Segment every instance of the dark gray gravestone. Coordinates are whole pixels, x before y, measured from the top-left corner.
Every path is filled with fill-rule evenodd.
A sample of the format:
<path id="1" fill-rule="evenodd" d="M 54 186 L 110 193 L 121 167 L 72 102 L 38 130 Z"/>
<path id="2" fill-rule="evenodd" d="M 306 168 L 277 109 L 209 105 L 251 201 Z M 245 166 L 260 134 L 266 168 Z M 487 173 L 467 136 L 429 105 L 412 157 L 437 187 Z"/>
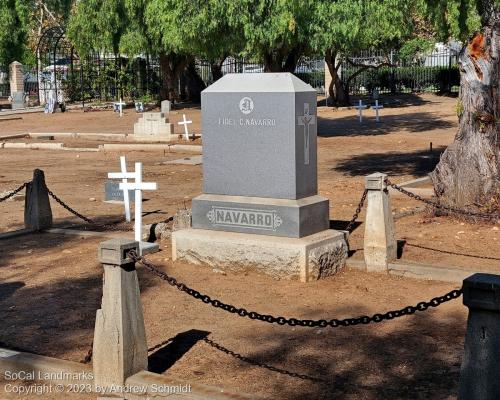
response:
<path id="1" fill-rule="evenodd" d="M 193 199 L 193 227 L 197 228 L 290 237 L 302 237 L 329 229 L 329 200 L 317 195 L 317 151 L 316 90 L 290 73 L 266 73 L 262 74 L 227 74 L 202 92 L 203 160 L 204 194 Z"/>
<path id="2" fill-rule="evenodd" d="M 459 396 L 459 400 L 496 400 L 500 398 L 500 275 L 478 273 L 464 280 L 463 287 L 463 302 L 469 309 L 469 313 L 464 348 L 464 355 L 461 370 Z"/>
<path id="3" fill-rule="evenodd" d="M 47 186 L 46 187 L 43 171 L 35 168 L 32 182 L 28 183 L 26 189 L 24 222 L 25 228 L 39 231 L 51 227 L 53 221 Z"/>
<path id="4" fill-rule="evenodd" d="M 119 183 L 121 182 L 109 180 L 105 182 L 105 201 L 120 202 L 124 202 L 123 190 L 119 189 Z M 135 198 L 134 191 L 129 189 L 129 196 L 130 202 L 134 202 Z"/>

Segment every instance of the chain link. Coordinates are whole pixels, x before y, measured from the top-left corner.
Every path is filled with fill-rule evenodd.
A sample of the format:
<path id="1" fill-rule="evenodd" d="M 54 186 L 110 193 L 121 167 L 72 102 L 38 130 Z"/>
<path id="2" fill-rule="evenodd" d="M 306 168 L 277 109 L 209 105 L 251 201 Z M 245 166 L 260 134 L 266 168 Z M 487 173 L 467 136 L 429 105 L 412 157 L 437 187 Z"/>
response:
<path id="1" fill-rule="evenodd" d="M 464 215 L 471 217 L 483 218 L 484 219 L 493 220 L 500 219 L 500 214 L 490 213 L 492 214 L 484 213 L 478 213 L 449 206 L 446 206 L 424 198 L 401 187 L 393 183 L 388 179 L 386 180 L 387 185 L 411 198 L 422 202 L 432 207 L 448 211 L 454 213 Z"/>
<path id="2" fill-rule="evenodd" d="M 0 203 L 12 197 L 21 191 L 27 186 L 29 182 L 24 182 L 21 186 L 2 197 L 0 197 Z"/>
<path id="3" fill-rule="evenodd" d="M 368 191 L 365 189 L 359 202 L 355 212 L 352 218 L 349 223 L 345 229 L 347 231 L 351 233 L 352 230 L 356 221 L 357 220 L 362 209 L 367 196 Z"/>
<path id="4" fill-rule="evenodd" d="M 62 200 L 58 197 L 49 189 L 48 190 L 48 194 L 59 204 L 68 211 L 84 221 L 93 225 L 94 221 L 84 216 L 72 208 L 68 205 Z"/>
<path id="5" fill-rule="evenodd" d="M 183 283 L 179 282 L 173 277 L 160 270 L 154 265 L 141 256 L 138 256 L 134 249 L 128 255 L 136 262 L 138 262 L 151 272 L 172 286 L 198 300 L 215 307 L 236 315 L 273 324 L 294 326 L 313 327 L 331 327 L 335 328 L 363 324 L 376 323 L 404 316 L 413 314 L 417 311 L 424 311 L 431 307 L 436 307 L 443 303 L 457 298 L 462 295 L 462 289 L 457 289 L 453 290 L 442 296 L 436 297 L 427 302 L 423 301 L 414 306 L 408 306 L 401 309 L 387 312 L 382 314 L 378 313 L 371 316 L 360 316 L 352 318 L 338 319 L 324 319 L 316 320 L 279 317 L 263 314 L 253 311 L 248 311 L 244 308 L 240 308 L 220 301 L 189 287 Z"/>

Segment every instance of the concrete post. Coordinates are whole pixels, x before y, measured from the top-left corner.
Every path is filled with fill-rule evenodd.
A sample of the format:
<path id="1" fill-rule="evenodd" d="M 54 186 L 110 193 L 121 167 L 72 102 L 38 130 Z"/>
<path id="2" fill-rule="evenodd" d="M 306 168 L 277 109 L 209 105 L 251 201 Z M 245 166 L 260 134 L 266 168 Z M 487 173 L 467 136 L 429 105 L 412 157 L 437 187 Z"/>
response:
<path id="1" fill-rule="evenodd" d="M 397 258 L 397 245 L 394 234 L 394 223 L 389 196 L 385 180 L 388 175 L 380 173 L 375 173 L 365 177 L 365 187 L 367 191 L 367 209 L 365 223 L 364 248 L 364 255 L 367 271 L 378 272 L 387 272 L 388 268 L 388 263 Z"/>
<path id="2" fill-rule="evenodd" d="M 97 310 L 95 326 L 93 349 L 93 360 L 94 384 L 103 387 L 108 387 L 114 385 L 123 385 L 127 378 L 143 370 L 147 370 L 148 360 L 146 336 L 138 280 L 134 262 L 129 256 L 129 251 L 134 250 L 139 254 L 139 243 L 130 239 L 116 238 L 100 244 L 98 252 L 99 261 L 103 264 L 104 272 L 103 294 L 101 308 Z"/>
<path id="3" fill-rule="evenodd" d="M 461 368 L 459 395 L 459 400 L 493 400 L 500 399 L 500 284 L 500 275 L 495 275 L 478 273 L 464 280 L 463 287 L 463 304 L 469 308 L 464 355 Z"/>
<path id="4" fill-rule="evenodd" d="M 47 186 L 45 185 L 44 171 L 35 168 L 33 175 L 33 180 L 26 186 L 25 207 L 24 220 L 25 228 L 37 231 L 50 228 L 53 222 L 51 209 Z"/>
<path id="5" fill-rule="evenodd" d="M 24 93 L 24 76 L 22 68 L 22 64 L 14 60 L 9 66 L 10 70 L 9 72 L 10 94 L 12 97 L 16 92 L 20 92 Z"/>

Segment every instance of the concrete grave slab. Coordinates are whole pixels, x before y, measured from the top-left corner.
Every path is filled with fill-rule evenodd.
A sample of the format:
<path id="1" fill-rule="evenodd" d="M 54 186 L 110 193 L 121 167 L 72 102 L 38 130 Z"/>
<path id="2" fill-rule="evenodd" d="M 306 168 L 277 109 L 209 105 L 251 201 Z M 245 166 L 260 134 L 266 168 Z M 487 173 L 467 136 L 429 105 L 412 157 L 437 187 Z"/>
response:
<path id="1" fill-rule="evenodd" d="M 168 161 L 167 161 L 161 164 L 170 164 L 191 165 L 200 165 L 203 163 L 203 159 L 202 155 L 198 155 L 196 156 L 184 157 L 184 158 Z"/>

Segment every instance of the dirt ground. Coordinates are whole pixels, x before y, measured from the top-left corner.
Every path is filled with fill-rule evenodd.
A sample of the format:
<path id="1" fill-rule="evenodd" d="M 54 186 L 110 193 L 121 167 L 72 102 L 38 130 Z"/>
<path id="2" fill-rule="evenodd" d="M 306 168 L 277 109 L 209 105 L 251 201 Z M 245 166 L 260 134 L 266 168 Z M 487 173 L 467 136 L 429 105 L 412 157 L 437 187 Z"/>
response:
<path id="1" fill-rule="evenodd" d="M 167 286 L 139 268 L 149 346 L 174 338 L 166 347 L 151 355 L 150 364 L 154 370 L 185 379 L 275 399 L 450 399 L 456 396 L 466 316 L 466 310 L 459 299 L 424 313 L 381 324 L 333 329 L 279 327 L 243 319 L 206 306 Z M 0 241 L 0 332 L 0 343 L 74 361 L 82 359 L 92 340 L 95 311 L 100 302 L 102 269 L 96 262 L 96 247 L 103 238 L 86 238 L 48 234 L 38 234 Z M 399 107 L 382 109 L 382 122 L 376 123 L 370 110 L 360 125 L 355 110 L 318 109 L 319 152 L 318 177 L 320 194 L 330 199 L 332 225 L 342 229 L 351 217 L 362 193 L 365 175 L 378 171 L 387 173 L 396 184 L 428 174 L 456 133 L 455 99 L 426 95 L 406 97 Z M 149 257 L 174 276 L 213 297 L 265 313 L 304 318 L 335 318 L 389 311 L 446 293 L 457 285 L 366 274 L 347 270 L 332 278 L 306 284 L 290 281 L 275 281 L 254 273 L 224 275 L 205 268 L 171 262 L 170 243 L 161 241 L 161 252 Z M 48 188 L 81 213 L 102 222 L 122 217 L 122 206 L 103 203 L 105 174 L 119 169 L 118 153 L 4 150 L 0 152 L 0 193 L 31 179 L 33 168 L 44 169 Z M 499 225 L 469 222 L 421 213 L 396 220 L 396 237 L 405 242 L 400 261 L 496 271 L 500 270 Z M 144 180 L 157 182 L 159 190 L 145 194 L 145 224 L 166 220 L 201 192 L 202 166 L 166 165 L 160 163 L 187 156 L 181 153 L 126 152 L 128 162 L 143 161 Z M 84 113 L 75 109 L 61 115 L 25 114 L 22 120 L 0 121 L 0 134 L 23 132 L 132 132 L 137 115 L 129 109 L 123 119 L 109 111 Z M 23 220 L 23 199 L 0 203 L 0 232 L 20 228 Z M 55 203 L 51 204 L 57 226 L 86 226 Z M 353 257 L 362 259 L 363 213 L 350 241 Z M 392 197 L 393 212 L 401 213 L 423 205 L 405 197 Z M 192 107 L 172 116 L 173 123 L 184 114 L 194 121 L 193 132 L 200 132 L 200 109 Z M 243 361 L 208 344 L 205 337 L 250 360 Z M 95 147 L 97 142 L 79 141 L 78 147 Z"/>

